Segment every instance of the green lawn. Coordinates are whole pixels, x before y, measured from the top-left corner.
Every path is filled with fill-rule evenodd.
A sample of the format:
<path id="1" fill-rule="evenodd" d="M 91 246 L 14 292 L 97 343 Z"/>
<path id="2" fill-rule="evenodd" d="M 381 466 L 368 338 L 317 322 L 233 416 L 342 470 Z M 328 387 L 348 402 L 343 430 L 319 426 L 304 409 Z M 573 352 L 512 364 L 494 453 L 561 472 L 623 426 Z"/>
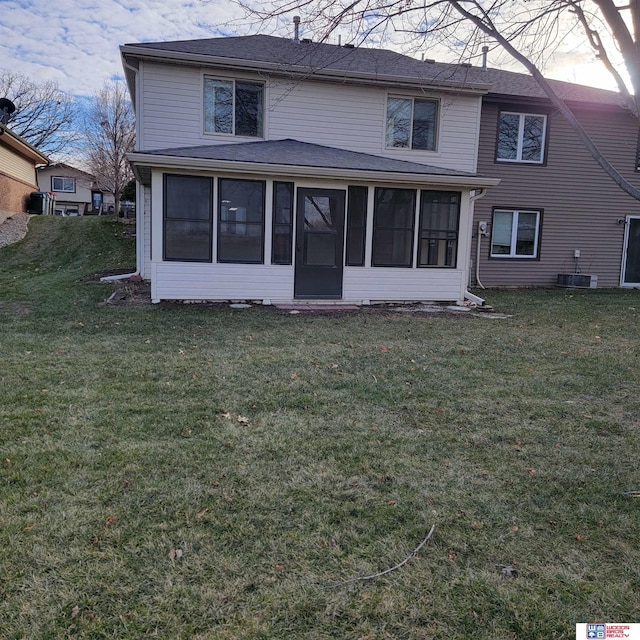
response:
<path id="1" fill-rule="evenodd" d="M 103 305 L 115 286 L 86 277 L 104 269 L 134 267 L 133 247 L 122 227 L 104 218 L 34 218 L 25 241 L 0 251 L 0 636 L 1 640 L 78 638 L 255 639 L 574 639 L 576 621 L 640 622 L 640 497 L 640 444 L 639 415 L 640 291 L 492 291 L 482 293 L 505 319 L 469 314 L 425 314 L 367 310 L 341 315 L 291 315 L 268 308 L 233 310 L 221 305 Z M 436 525 L 432 538 L 408 564 L 375 580 L 335 583 L 380 572 L 403 561 Z"/>

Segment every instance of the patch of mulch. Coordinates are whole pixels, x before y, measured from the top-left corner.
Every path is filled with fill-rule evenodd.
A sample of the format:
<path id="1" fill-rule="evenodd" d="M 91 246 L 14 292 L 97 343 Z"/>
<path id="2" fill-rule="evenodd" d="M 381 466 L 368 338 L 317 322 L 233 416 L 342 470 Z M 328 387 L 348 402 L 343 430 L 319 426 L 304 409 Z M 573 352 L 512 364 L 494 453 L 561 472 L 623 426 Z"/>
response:
<path id="1" fill-rule="evenodd" d="M 121 281 L 118 287 L 103 304 L 111 306 L 143 305 L 151 303 L 151 287 L 149 282 L 132 280 Z"/>

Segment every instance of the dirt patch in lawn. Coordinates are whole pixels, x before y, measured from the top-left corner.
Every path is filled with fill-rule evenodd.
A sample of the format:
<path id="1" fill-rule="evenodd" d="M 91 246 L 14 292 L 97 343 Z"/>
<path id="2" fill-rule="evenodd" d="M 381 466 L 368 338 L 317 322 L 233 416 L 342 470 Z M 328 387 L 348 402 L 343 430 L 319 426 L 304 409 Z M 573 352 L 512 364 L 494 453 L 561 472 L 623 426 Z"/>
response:
<path id="1" fill-rule="evenodd" d="M 351 315 L 363 313 L 377 314 L 412 313 L 419 315 L 429 315 L 436 314 L 461 317 L 468 316 L 498 319 L 510 318 L 511 315 L 495 313 L 491 307 L 457 306 L 438 303 L 394 303 L 374 305 L 346 305 L 298 304 L 264 305 L 254 301 L 240 304 L 226 301 L 175 301 L 162 301 L 163 306 L 188 305 L 246 310 L 257 308 L 272 311 L 280 314 L 303 315 L 309 314 L 318 315 Z M 151 287 L 149 282 L 140 280 L 138 275 L 130 279 L 117 281 L 118 286 L 108 298 L 100 304 L 114 306 L 123 306 L 146 305 L 151 303 Z M 83 280 L 98 280 L 102 277 L 132 272 L 125 270 L 110 270 L 112 271 L 99 272 L 86 276 Z"/>
<path id="2" fill-rule="evenodd" d="M 103 304 L 114 306 L 135 305 L 151 304 L 151 288 L 149 282 L 132 280 L 121 281 L 118 287 Z"/>
<path id="3" fill-rule="evenodd" d="M 14 315 L 23 315 L 30 314 L 32 310 L 30 305 L 24 303 L 14 302 L 6 302 L 0 301 L 0 313 L 6 313 Z"/>

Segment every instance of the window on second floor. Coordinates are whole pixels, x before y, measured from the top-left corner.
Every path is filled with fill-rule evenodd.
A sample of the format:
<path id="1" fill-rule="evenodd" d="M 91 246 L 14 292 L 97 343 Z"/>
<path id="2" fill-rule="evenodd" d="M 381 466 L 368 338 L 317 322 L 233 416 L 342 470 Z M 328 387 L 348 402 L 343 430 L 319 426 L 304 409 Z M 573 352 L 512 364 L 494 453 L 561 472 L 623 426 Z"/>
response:
<path id="1" fill-rule="evenodd" d="M 59 192 L 76 193 L 76 181 L 74 177 L 66 177 L 52 176 L 52 192 Z"/>
<path id="2" fill-rule="evenodd" d="M 491 258 L 523 258 L 534 259 L 538 257 L 539 249 L 540 224 L 541 212 L 537 210 L 508 210 L 496 209 L 493 213 L 491 252 Z"/>
<path id="3" fill-rule="evenodd" d="M 547 115 L 509 112 L 504 111 L 499 114 L 498 137 L 496 159 L 502 162 L 536 163 L 541 164 L 544 160 L 547 120 Z"/>
<path id="4" fill-rule="evenodd" d="M 204 129 L 206 133 L 216 133 L 240 136 L 257 137 L 263 137 L 264 99 L 264 85 L 260 83 L 223 79 L 208 78 L 204 78 Z"/>
<path id="5" fill-rule="evenodd" d="M 387 100 L 386 143 L 386 148 L 406 148 L 432 151 L 436 150 L 436 142 L 438 111 L 438 101 L 430 99 L 395 97 L 389 96 Z"/>

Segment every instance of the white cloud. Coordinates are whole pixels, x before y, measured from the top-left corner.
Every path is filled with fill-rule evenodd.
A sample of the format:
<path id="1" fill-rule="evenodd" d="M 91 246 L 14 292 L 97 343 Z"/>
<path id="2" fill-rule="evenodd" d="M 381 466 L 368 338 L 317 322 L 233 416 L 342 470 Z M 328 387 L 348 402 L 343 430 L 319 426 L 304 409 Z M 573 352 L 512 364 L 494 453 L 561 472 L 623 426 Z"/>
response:
<path id="1" fill-rule="evenodd" d="M 109 78 L 122 72 L 119 50 L 121 44 L 132 42 L 199 38 L 219 35 L 215 25 L 227 24 L 241 17 L 241 10 L 229 0 L 217 0 L 215 4 L 182 0 L 159 0 L 152 3 L 141 0 L 107 0 L 96 2 L 87 2 L 83 0 L 3 0 L 0 16 L 0 68 L 29 76 L 38 81 L 57 80 L 62 89 L 76 95 L 92 95 Z"/>

